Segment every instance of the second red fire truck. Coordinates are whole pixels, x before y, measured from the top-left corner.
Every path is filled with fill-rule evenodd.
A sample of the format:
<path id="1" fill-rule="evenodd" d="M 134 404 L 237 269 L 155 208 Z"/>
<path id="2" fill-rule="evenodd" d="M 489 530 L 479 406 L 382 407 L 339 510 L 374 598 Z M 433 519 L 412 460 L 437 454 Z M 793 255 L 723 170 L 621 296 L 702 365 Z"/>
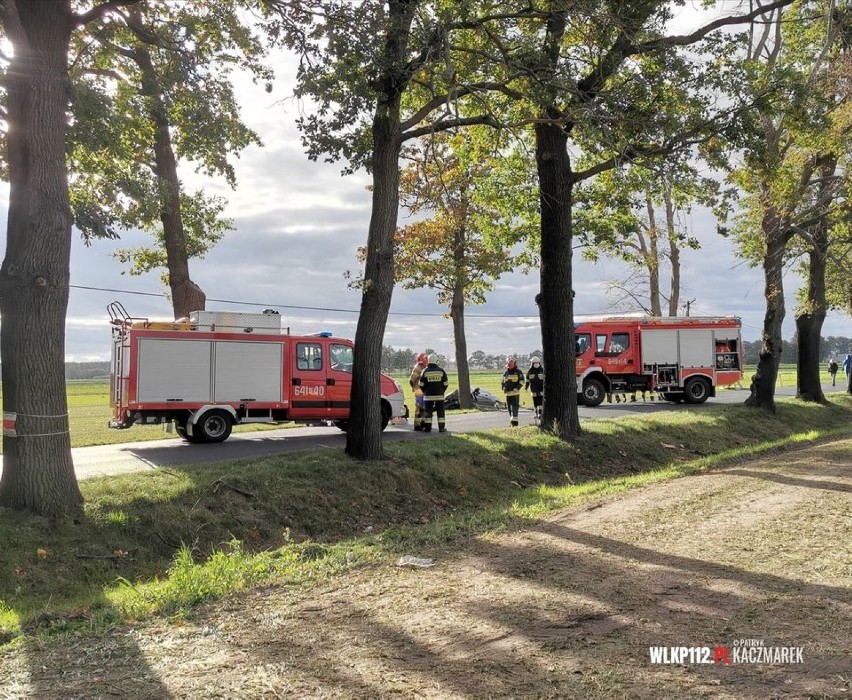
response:
<path id="1" fill-rule="evenodd" d="M 628 394 L 636 391 L 657 392 L 667 401 L 699 404 L 716 395 L 716 388 L 736 384 L 743 378 L 743 355 L 740 319 L 733 317 L 629 317 L 603 317 L 576 324 L 576 366 L 579 404 L 589 406 L 599 406 L 609 394 Z"/>

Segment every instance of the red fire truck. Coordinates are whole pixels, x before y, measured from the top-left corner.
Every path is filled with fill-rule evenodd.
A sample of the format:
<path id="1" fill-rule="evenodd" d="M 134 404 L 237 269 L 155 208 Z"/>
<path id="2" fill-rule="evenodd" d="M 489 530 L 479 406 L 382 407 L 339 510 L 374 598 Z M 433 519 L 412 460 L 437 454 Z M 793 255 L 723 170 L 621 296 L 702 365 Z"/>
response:
<path id="1" fill-rule="evenodd" d="M 600 406 L 607 394 L 640 391 L 658 392 L 664 400 L 699 404 L 716 395 L 716 388 L 741 382 L 743 374 L 743 352 L 740 332 L 741 320 L 734 317 L 616 317 L 612 316 L 583 321 L 576 326 L 576 366 L 579 404 L 589 406 Z"/>
<path id="2" fill-rule="evenodd" d="M 332 337 L 329 332 L 297 337 L 282 327 L 279 313 L 269 310 L 261 314 L 202 311 L 193 312 L 189 318 L 174 322 L 152 322 L 147 319 L 130 317 L 118 301 L 108 305 L 112 328 L 111 401 L 113 416 L 108 426 L 121 429 L 137 424 L 174 423 L 177 434 L 191 443 L 222 442 L 228 438 L 234 424 L 318 421 L 330 421 L 345 431 L 349 417 L 354 343 L 347 339 Z M 404 396 L 399 384 L 387 375 L 380 375 L 382 430 L 393 417 L 405 415 Z"/>

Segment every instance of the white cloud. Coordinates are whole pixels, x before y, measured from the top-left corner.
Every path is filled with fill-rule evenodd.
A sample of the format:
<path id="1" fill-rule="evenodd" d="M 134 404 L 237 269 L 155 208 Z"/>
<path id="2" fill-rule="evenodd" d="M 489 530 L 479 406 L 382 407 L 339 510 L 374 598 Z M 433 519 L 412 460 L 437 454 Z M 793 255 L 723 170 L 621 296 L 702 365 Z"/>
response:
<path id="1" fill-rule="evenodd" d="M 258 303 L 254 307 L 210 301 L 207 308 L 253 310 L 276 305 L 305 306 L 358 311 L 361 293 L 348 287 L 343 271 L 357 268 L 356 250 L 366 242 L 371 208 L 368 176 L 340 177 L 341 164 L 310 162 L 304 154 L 294 122 L 300 107 L 294 100 L 282 100 L 286 83 L 292 80 L 294 61 L 282 58 L 277 91 L 270 95 L 250 83 L 239 86 L 247 122 L 260 133 L 266 146 L 247 149 L 235 163 L 239 185 L 235 191 L 185 169 L 186 185 L 228 198 L 227 213 L 237 225 L 205 259 L 191 262 L 191 274 L 211 299 Z M 761 269 L 749 269 L 735 258 L 730 243 L 715 235 L 715 222 L 698 212 L 690 218 L 692 232 L 704 243 L 701 250 L 683 252 L 683 300 L 695 299 L 692 314 L 741 316 L 747 339 L 758 338 L 764 311 Z M 525 353 L 541 347 L 534 297 L 539 290 L 538 270 L 525 274 L 512 273 L 499 279 L 486 305 L 467 309 L 467 342 L 469 351 Z M 108 356 L 110 333 L 106 305 L 117 298 L 133 316 L 168 318 L 171 310 L 165 298 L 71 288 L 65 348 L 69 359 L 104 359 Z M 386 344 L 417 349 L 432 347 L 452 357 L 452 324 L 430 290 L 396 289 L 384 340 Z M 129 231 L 121 241 L 97 241 L 88 249 L 76 237 L 72 245 L 71 285 L 160 293 L 158 274 L 135 277 L 122 275 L 112 256 L 114 249 L 148 243 L 146 234 Z M 591 265 L 576 254 L 574 264 L 577 315 L 616 312 L 606 297 L 607 281 L 626 275 L 620 264 L 605 259 Z M 357 313 L 281 308 L 283 323 L 295 333 L 329 330 L 352 338 L 355 332 Z M 786 339 L 793 335 L 794 293 L 800 282 L 791 272 L 785 280 L 789 312 L 782 331 Z M 824 327 L 824 335 L 852 335 L 852 322 L 838 313 L 830 313 Z M 4 203 L 8 197 L 8 186 L 0 191 Z M 0 219 L 6 220 L 5 207 L 0 207 Z"/>

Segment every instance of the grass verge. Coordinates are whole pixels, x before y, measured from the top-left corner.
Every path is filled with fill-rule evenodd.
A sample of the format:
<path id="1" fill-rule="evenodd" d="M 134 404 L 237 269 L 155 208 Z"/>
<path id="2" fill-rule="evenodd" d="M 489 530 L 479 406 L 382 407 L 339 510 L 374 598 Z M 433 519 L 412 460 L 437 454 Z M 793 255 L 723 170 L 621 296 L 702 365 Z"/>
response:
<path id="1" fill-rule="evenodd" d="M 128 430 L 109 429 L 107 425 L 111 417 L 108 380 L 82 380 L 66 382 L 69 417 L 69 426 L 71 438 L 71 446 L 75 448 L 98 445 L 115 444 L 134 441 L 150 441 L 174 438 L 174 433 L 167 433 L 162 425 L 136 425 Z M 471 387 L 479 386 L 502 398 L 500 386 L 501 371 L 474 370 L 470 375 Z M 281 425 L 251 424 L 235 426 L 234 432 L 254 432 L 289 427 L 297 424 L 286 423 Z M 779 372 L 778 386 L 795 386 L 795 366 L 782 365 Z M 410 414 L 415 414 L 414 398 L 408 387 L 408 373 L 392 375 L 401 383 L 406 395 L 406 401 Z M 449 375 L 449 392 L 458 387 L 457 374 L 452 371 Z M 522 393 L 521 406 L 531 409 L 532 403 L 528 393 Z M 744 380 L 745 385 L 755 369 L 748 368 Z M 0 399 L 2 399 L 2 383 L 0 383 Z"/>
<path id="2" fill-rule="evenodd" d="M 361 464 L 331 450 L 92 479 L 80 483 L 86 499 L 85 517 L 78 522 L 58 524 L 13 512 L 0 512 L 0 644 L 19 644 L 39 634 L 84 634 L 155 615 L 182 616 L 197 603 L 265 582 L 292 585 L 333 574 L 344 568 L 405 553 L 419 554 L 460 541 L 473 534 L 515 526 L 566 506 L 794 444 L 850 433 L 852 398 L 838 394 L 828 407 L 781 400 L 776 416 L 738 406 L 706 406 L 703 410 L 585 423 L 583 436 L 568 445 L 532 428 L 434 437 L 387 445 L 387 460 Z"/>

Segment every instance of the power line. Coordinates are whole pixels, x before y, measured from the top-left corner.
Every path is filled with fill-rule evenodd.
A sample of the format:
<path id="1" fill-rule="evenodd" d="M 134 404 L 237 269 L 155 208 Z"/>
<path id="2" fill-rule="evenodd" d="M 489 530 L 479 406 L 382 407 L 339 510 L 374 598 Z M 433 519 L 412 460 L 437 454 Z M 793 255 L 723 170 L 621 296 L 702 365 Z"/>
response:
<path id="1" fill-rule="evenodd" d="M 229 299 L 207 298 L 207 301 L 226 304 L 297 310 L 358 314 L 359 310 L 334 307 L 322 307 L 254 302 Z M 161 298 L 165 300 L 166 294 L 111 288 L 105 288 L 71 284 L 69 288 L 91 291 L 103 292 Z M 388 315 L 441 318 L 445 318 L 446 314 L 440 313 L 390 311 Z M 465 313 L 465 318 L 519 318 L 519 314 L 487 314 Z M 578 316 L 591 316 L 618 315 L 624 312 L 608 310 L 596 312 L 587 312 Z M 538 317 L 537 313 L 521 314 L 521 317 Z M 760 330 L 760 328 L 742 322 L 743 326 Z"/>
<path id="2" fill-rule="evenodd" d="M 256 302 L 211 298 L 207 298 L 207 301 L 219 303 L 273 308 L 359 314 L 359 310 L 332 307 L 320 307 Z M 69 285 L 70 288 L 94 291 L 143 296 L 162 298 L 166 298 L 166 294 L 127 290 L 77 285 Z M 428 317 L 444 318 L 445 314 L 441 313 L 411 312 L 399 312 L 389 311 L 389 315 Z M 465 318 L 518 318 L 518 314 L 476 314 L 466 313 Z M 538 314 L 527 314 L 532 317 Z"/>

